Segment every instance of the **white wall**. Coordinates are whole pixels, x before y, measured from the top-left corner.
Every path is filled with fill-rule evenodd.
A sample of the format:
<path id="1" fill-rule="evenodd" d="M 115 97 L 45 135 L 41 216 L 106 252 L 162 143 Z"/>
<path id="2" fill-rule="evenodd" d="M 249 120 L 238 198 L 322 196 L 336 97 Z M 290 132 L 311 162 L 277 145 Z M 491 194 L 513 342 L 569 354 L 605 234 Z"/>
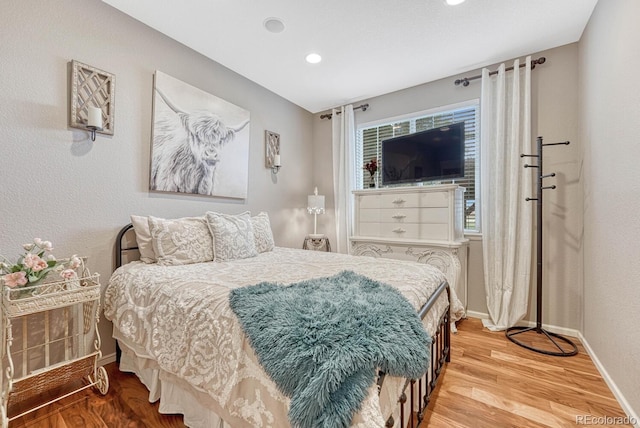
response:
<path id="1" fill-rule="evenodd" d="M 555 182 L 559 189 L 545 193 L 544 214 L 544 256 L 543 319 L 544 323 L 577 330 L 581 326 L 582 272 L 581 238 L 582 228 L 582 188 L 579 182 L 581 146 L 578 136 L 577 90 L 578 60 L 578 44 L 571 44 L 539 53 L 532 53 L 532 58 L 546 57 L 545 64 L 537 66 L 532 75 L 532 127 L 533 137 L 540 135 L 548 142 L 571 140 L 571 145 L 547 149 L 545 156 L 545 170 L 558 173 Z M 356 125 L 479 98 L 481 85 L 479 80 L 473 81 L 468 87 L 454 86 L 456 78 L 478 75 L 481 70 L 477 70 L 362 101 L 371 105 L 366 112 L 355 111 Z M 314 116 L 314 156 L 316 160 L 315 179 L 326 188 L 327 195 L 331 195 L 331 121 L 319 118 L 320 114 Z M 482 265 L 482 242 L 476 239 L 470 243 L 468 310 L 487 314 Z M 333 212 L 322 219 L 324 227 L 333 238 Z M 535 318 L 535 279 L 531 286 L 531 306 L 529 319 Z M 333 207 L 333 198 L 327 197 L 327 206 Z M 534 259 L 532 279 L 536 277 Z"/>
<path id="2" fill-rule="evenodd" d="M 104 286 L 113 270 L 114 240 L 119 229 L 128 222 L 131 213 L 171 217 L 203 214 L 207 210 L 230 212 L 266 210 L 270 215 L 277 245 L 300 247 L 311 222 L 305 210 L 306 196 L 312 186 L 312 114 L 132 19 L 98 0 L 76 0 L 54 1 L 27 0 L 3 2 L 0 17 L 0 248 L 0 254 L 13 258 L 21 252 L 21 245 L 37 236 L 54 242 L 56 257 L 66 257 L 76 253 L 89 257 L 90 270 L 100 272 Z M 248 198 L 242 200 L 148 192 L 153 72 L 159 70 L 248 110 L 251 114 Z M 89 141 L 87 132 L 68 127 L 68 63 L 74 59 L 115 74 L 115 134 L 112 138 L 98 135 L 95 142 Z M 281 134 L 283 168 L 275 181 L 264 165 L 264 129 Z M 110 323 L 102 323 L 103 353 L 108 354 L 114 351 Z M 211 43 L 229 43 L 222 40 Z"/>
<path id="3" fill-rule="evenodd" d="M 640 169 L 637 164 L 640 157 L 640 91 L 638 85 L 640 30 L 640 2 L 633 0 L 599 1 L 580 42 L 580 128 L 583 145 L 584 166 L 582 176 L 584 187 L 584 310 L 583 335 L 627 401 L 629 407 L 640 415 L 640 334 L 638 328 L 640 321 L 640 229 L 638 225 Z"/>

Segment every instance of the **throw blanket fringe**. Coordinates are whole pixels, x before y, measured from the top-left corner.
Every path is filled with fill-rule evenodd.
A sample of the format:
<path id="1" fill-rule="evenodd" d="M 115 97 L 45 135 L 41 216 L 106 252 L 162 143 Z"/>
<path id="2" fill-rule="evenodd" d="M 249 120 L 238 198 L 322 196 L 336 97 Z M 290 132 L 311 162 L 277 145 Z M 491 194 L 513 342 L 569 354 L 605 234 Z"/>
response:
<path id="1" fill-rule="evenodd" d="M 230 306 L 238 318 L 261 364 L 280 390 L 291 399 L 289 418 L 293 428 L 328 428 L 349 427 L 367 394 L 367 390 L 374 382 L 377 367 L 394 376 L 417 378 L 423 375 L 429 367 L 431 338 L 425 330 L 415 309 L 395 288 L 349 271 L 344 271 L 334 276 L 308 280 L 287 286 L 266 282 L 233 290 L 230 294 Z"/>

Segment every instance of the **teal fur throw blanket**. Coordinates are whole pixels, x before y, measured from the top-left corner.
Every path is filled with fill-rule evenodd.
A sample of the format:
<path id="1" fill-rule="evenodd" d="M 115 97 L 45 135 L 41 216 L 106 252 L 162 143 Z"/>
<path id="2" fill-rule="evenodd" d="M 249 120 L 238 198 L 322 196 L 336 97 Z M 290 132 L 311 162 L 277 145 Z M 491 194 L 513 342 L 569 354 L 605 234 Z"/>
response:
<path id="1" fill-rule="evenodd" d="M 425 330 L 418 315 L 406 298 L 394 288 L 350 271 L 344 271 L 334 276 L 307 280 L 287 286 L 266 282 L 233 290 L 230 294 L 230 303 L 263 367 L 281 391 L 291 399 L 289 417 L 292 426 L 296 428 L 328 428 L 349 427 L 367 394 L 367 389 L 375 382 L 376 367 L 391 375 L 412 378 L 423 376 L 429 367 L 431 338 Z"/>

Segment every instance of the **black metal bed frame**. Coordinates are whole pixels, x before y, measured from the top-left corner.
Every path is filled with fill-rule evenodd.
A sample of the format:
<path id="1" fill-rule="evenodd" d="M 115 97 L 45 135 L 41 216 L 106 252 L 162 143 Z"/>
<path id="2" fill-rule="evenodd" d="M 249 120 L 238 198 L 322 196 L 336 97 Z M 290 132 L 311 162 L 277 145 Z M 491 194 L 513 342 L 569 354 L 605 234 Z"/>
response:
<path id="1" fill-rule="evenodd" d="M 402 393 L 398 400 L 400 404 L 400 428 L 414 428 L 420 424 L 424 418 L 425 413 L 445 363 L 450 362 L 450 288 L 447 282 L 443 281 L 418 313 L 422 320 L 445 290 L 449 304 L 439 320 L 436 332 L 432 337 L 430 370 L 421 378 L 408 380 Z M 405 404 L 407 400 L 406 388 L 409 388 L 410 410 L 408 425 L 405 419 Z M 386 421 L 385 427 L 389 428 L 394 427 L 395 421 L 392 414 Z M 380 389 L 383 383 L 385 374 L 380 371 L 378 379 L 378 388 Z M 417 422 L 413 415 L 414 411 L 417 416 Z M 417 409 L 413 408 L 417 403 Z"/>
<path id="2" fill-rule="evenodd" d="M 439 319 L 436 331 L 432 337 L 430 370 L 421 378 L 408 380 L 398 401 L 400 405 L 400 428 L 415 428 L 422 422 L 432 394 L 436 387 L 439 378 L 446 363 L 450 361 L 450 337 L 451 331 L 450 324 L 451 320 L 450 315 L 451 302 L 450 285 L 444 280 L 419 311 L 419 315 L 422 320 L 432 308 L 442 293 L 446 292 L 448 304 L 446 309 Z M 129 251 L 138 250 L 138 246 L 123 247 L 123 239 L 126 233 L 134 227 L 130 222 L 120 230 L 117 236 L 115 248 L 115 268 L 122 266 L 123 254 Z M 405 421 L 405 404 L 407 400 L 407 388 L 409 389 L 410 409 L 409 420 Z M 386 421 L 385 427 L 390 428 L 396 424 L 392 414 Z M 380 371 L 378 378 L 378 389 L 380 390 L 386 375 Z M 120 361 L 121 349 L 116 341 L 116 360 Z M 416 414 L 417 418 L 412 417 Z"/>

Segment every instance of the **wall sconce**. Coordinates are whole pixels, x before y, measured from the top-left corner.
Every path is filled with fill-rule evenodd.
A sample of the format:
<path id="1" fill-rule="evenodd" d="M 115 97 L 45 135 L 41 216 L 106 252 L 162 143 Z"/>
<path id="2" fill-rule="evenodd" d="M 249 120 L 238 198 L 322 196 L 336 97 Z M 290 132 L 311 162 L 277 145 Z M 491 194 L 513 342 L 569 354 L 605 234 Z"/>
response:
<path id="1" fill-rule="evenodd" d="M 70 108 L 69 126 L 89 131 L 91 140 L 95 141 L 96 133 L 114 135 L 115 76 L 112 74 L 74 60 L 71 63 L 71 85 Z"/>
<path id="2" fill-rule="evenodd" d="M 273 174 L 278 174 L 281 167 L 280 146 L 280 135 L 276 133 L 271 131 L 265 130 L 265 164 L 267 168 L 270 168 Z"/>
<path id="3" fill-rule="evenodd" d="M 317 234 L 317 215 L 325 213 L 325 199 L 324 195 L 318 195 L 318 190 L 315 186 L 313 195 L 308 195 L 308 202 L 307 209 L 308 213 L 314 215 L 314 233 L 309 235 L 311 239 L 316 239 L 320 238 L 324 236 L 323 234 Z"/>

